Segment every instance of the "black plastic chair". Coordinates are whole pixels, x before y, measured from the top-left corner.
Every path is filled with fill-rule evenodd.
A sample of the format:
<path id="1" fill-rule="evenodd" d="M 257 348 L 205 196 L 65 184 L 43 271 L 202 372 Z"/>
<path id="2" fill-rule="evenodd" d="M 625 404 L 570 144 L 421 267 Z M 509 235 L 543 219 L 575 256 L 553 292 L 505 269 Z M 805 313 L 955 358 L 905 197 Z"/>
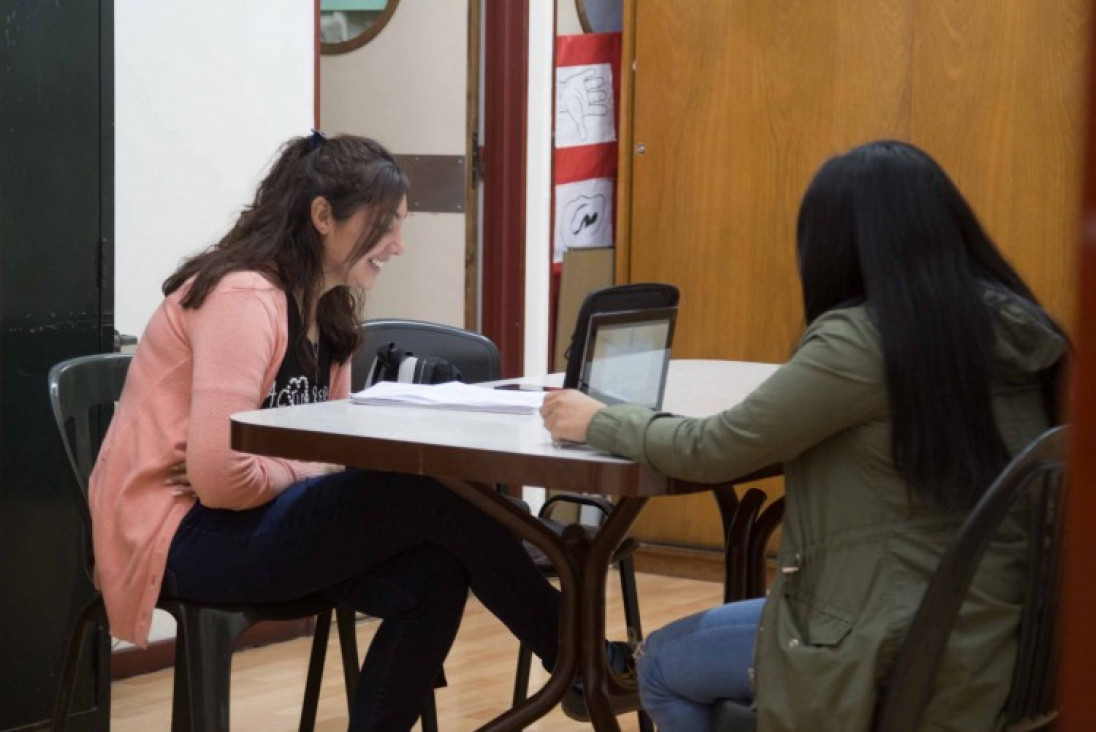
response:
<path id="1" fill-rule="evenodd" d="M 451 326 L 415 320 L 377 319 L 363 323 L 363 345 L 355 355 L 352 365 L 352 387 L 360 390 L 370 370 L 378 350 L 393 342 L 402 349 L 421 357 L 439 357 L 447 359 L 459 369 L 466 384 L 497 380 L 501 377 L 501 357 L 495 344 L 484 335 Z M 613 560 L 618 565 L 627 623 L 631 633 L 637 640 L 642 638 L 642 633 L 632 556 L 637 546 L 633 539 L 626 539 L 614 553 Z M 605 517 L 612 509 L 612 504 L 603 497 L 558 492 L 547 500 L 537 517 L 549 528 L 560 535 L 569 524 L 551 519 L 552 509 L 563 503 L 594 507 Z M 527 697 L 532 652 L 522 645 L 519 651 L 513 700 L 516 705 Z M 532 544 L 526 543 L 526 547 L 537 567 L 547 576 L 555 576 L 555 568 L 545 555 Z M 641 724 L 644 731 L 650 730 L 649 721 L 643 714 Z M 591 537 L 597 530 L 597 526 L 582 526 Z M 512 498 L 527 510 L 528 506 L 518 499 Z"/>
<path id="2" fill-rule="evenodd" d="M 462 380 L 469 384 L 501 379 L 501 356 L 494 342 L 481 334 L 447 325 L 422 321 L 399 319 L 373 319 L 362 324 L 363 341 L 352 361 L 352 389 L 356 391 L 362 389 L 380 347 L 393 342 L 406 352 L 421 356 L 442 357 L 454 364 L 461 372 Z"/>
<path id="3" fill-rule="evenodd" d="M 597 314 L 667 308 L 676 308 L 679 301 L 678 287 L 662 283 L 630 283 L 598 289 L 587 294 L 579 310 L 569 345 L 565 352 L 567 363 L 563 384 L 564 388 L 580 388 L 585 348 L 589 331 L 591 316 Z"/>
<path id="4" fill-rule="evenodd" d="M 720 499 L 720 507 L 724 523 L 725 537 L 725 558 L 724 603 L 761 597 L 765 595 L 767 584 L 767 576 L 765 564 L 765 551 L 771 536 L 782 520 L 784 511 L 784 498 L 779 497 L 762 510 L 766 497 L 765 492 L 752 487 L 730 505 Z"/>
<path id="5" fill-rule="evenodd" d="M 1048 430 L 1018 454 L 988 489 L 962 525 L 951 547 L 944 555 L 920 603 L 895 660 L 872 726 L 876 732 L 912 732 L 919 728 L 924 709 L 930 701 L 945 648 L 982 557 L 1006 516 L 1022 496 L 1028 496 L 1030 509 L 1028 585 L 1018 638 L 1018 651 L 1006 710 L 1006 730 L 1035 730 L 1053 725 L 1057 717 L 1056 701 L 1057 665 L 1060 641 L 1056 618 L 1060 586 L 1059 558 L 1065 478 L 1066 426 Z M 726 700 L 713 707 L 712 732 L 748 732 L 756 729 L 756 715 L 747 707 Z"/>
<path id="6" fill-rule="evenodd" d="M 1057 716 L 1056 701 L 1057 663 L 1060 641 L 1056 620 L 1060 587 L 1059 561 L 1068 428 L 1059 426 L 1043 434 L 1016 457 L 978 503 L 938 567 L 899 650 L 874 727 L 885 732 L 914 732 L 931 697 L 937 672 L 949 638 L 981 559 L 1005 517 L 1023 496 L 1028 497 L 1030 511 L 1028 584 L 1019 633 L 1018 652 L 1006 712 L 1006 727 L 1013 729 L 1040 729 L 1053 723 Z"/>
<path id="7" fill-rule="evenodd" d="M 319 596 L 273 605 L 235 606 L 214 606 L 161 597 L 156 606 L 174 615 L 177 623 L 172 729 L 217 732 L 229 728 L 229 697 L 231 658 L 235 641 L 243 631 L 258 621 L 298 619 L 329 612 L 332 604 Z M 87 485 L 101 438 L 122 390 L 132 356 L 125 354 L 100 354 L 73 359 L 54 365 L 49 374 L 49 390 L 54 416 L 80 491 L 74 501 L 82 517 L 83 535 L 81 550 L 89 583 L 93 577 L 94 559 L 91 541 L 91 519 L 87 504 Z M 106 633 L 107 619 L 101 594 L 97 590 L 79 609 L 74 622 L 54 711 L 53 730 L 66 729 L 81 651 L 88 631 Z M 312 652 L 300 729 L 311 730 L 314 723 L 327 638 L 324 625 L 322 643 L 318 633 Z M 357 666 L 347 669 L 348 703 L 352 698 Z"/>

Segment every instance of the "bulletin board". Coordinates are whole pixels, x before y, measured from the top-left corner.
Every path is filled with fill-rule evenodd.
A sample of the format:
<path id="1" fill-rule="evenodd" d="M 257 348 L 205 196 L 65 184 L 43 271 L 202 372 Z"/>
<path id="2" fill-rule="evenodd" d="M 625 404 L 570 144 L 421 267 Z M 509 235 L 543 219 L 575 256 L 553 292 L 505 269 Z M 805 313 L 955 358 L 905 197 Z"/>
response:
<path id="1" fill-rule="evenodd" d="M 550 354 L 560 351 L 560 334 L 568 335 L 571 324 L 559 320 L 561 314 L 574 312 L 585 293 L 569 288 L 566 294 L 577 302 L 560 303 L 565 253 L 578 254 L 580 250 L 611 250 L 615 243 L 615 200 L 617 184 L 621 41 L 621 33 L 588 33 L 558 37 L 556 46 L 552 206 L 552 240 Z M 590 251 L 591 257 L 579 256 L 566 257 L 569 267 L 580 266 L 581 262 L 603 262 L 607 256 Z M 607 281 L 591 284 L 590 289 L 612 284 L 611 275 Z M 571 282 L 589 279 L 572 272 Z"/>
<path id="2" fill-rule="evenodd" d="M 610 247 L 614 244 L 614 204 L 618 161 L 617 136 L 619 125 L 619 107 L 621 35 L 616 33 L 563 36 L 557 38 L 556 58 L 553 175 L 553 263 L 561 263 L 566 249 Z"/>

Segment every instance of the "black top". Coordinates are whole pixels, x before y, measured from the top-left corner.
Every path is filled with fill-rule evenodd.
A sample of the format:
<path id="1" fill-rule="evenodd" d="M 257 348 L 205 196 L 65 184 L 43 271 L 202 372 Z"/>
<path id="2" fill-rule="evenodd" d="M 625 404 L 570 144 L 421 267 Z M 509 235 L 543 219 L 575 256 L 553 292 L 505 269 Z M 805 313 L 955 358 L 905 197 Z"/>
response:
<path id="1" fill-rule="evenodd" d="M 261 408 L 268 408 L 327 401 L 329 397 L 331 359 L 329 350 L 325 347 L 321 339 L 319 344 L 309 342 L 314 355 L 315 368 L 309 368 L 302 364 L 296 345 L 303 329 L 299 308 L 293 296 L 287 292 L 288 333 L 288 345 L 271 390 L 263 401 Z"/>

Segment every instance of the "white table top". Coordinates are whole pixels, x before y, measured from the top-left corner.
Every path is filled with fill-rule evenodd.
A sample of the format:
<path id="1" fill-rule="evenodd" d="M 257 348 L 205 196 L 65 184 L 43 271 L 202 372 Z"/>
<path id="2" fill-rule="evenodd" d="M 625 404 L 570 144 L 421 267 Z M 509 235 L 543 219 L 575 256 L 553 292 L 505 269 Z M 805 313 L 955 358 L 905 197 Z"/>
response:
<path id="1" fill-rule="evenodd" d="M 383 469 L 550 487 L 558 480 L 576 491 L 574 471 L 595 464 L 605 469 L 636 464 L 587 447 L 565 448 L 555 447 L 538 414 L 520 415 L 456 411 L 398 406 L 364 406 L 346 400 L 233 414 L 233 447 L 244 451 Z M 738 403 L 778 367 L 772 364 L 724 361 L 672 360 L 663 404 L 666 411 L 693 416 L 712 414 Z M 472 456 L 489 457 L 501 473 L 490 479 L 482 470 L 461 464 Z M 521 379 L 526 383 L 559 383 L 560 374 L 540 379 Z M 599 493 L 634 492 L 608 483 Z M 254 438 L 282 433 L 272 446 Z M 600 479 L 591 475 L 581 482 L 604 480 L 607 476 L 601 472 Z M 520 468 L 507 458 L 527 460 Z M 639 493 L 662 493 L 657 487 Z M 634 481 L 634 474 L 617 480 Z M 569 476 L 554 475 L 561 470 Z"/>

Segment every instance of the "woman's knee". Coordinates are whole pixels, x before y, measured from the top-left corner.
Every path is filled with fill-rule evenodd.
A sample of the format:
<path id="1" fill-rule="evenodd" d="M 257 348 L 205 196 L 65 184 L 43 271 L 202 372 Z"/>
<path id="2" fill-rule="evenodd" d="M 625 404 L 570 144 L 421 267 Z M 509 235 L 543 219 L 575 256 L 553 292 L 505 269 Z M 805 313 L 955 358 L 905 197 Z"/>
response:
<path id="1" fill-rule="evenodd" d="M 674 696 L 670 691 L 665 679 L 660 658 L 661 654 L 657 645 L 652 649 L 647 647 L 647 642 L 657 636 L 657 631 L 647 639 L 636 657 L 637 686 L 642 705 L 646 708 L 656 707 L 664 700 Z"/>

